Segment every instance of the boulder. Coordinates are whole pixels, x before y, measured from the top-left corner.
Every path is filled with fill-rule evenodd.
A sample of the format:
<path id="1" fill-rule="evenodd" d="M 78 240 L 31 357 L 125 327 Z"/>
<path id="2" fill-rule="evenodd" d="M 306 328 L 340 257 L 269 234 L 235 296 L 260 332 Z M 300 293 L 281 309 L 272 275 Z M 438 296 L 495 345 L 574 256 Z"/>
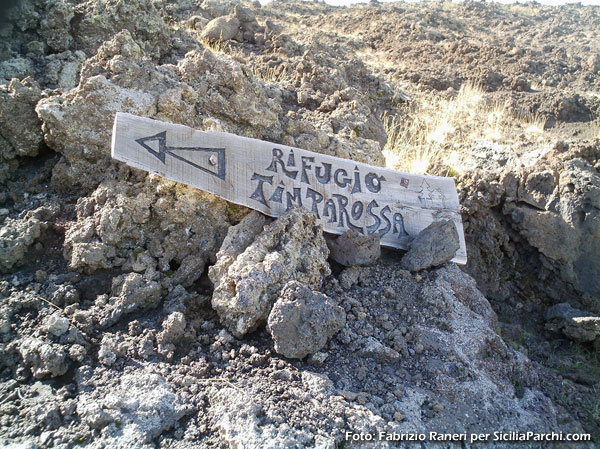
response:
<path id="1" fill-rule="evenodd" d="M 35 82 L 31 78 L 27 78 L 22 81 L 13 78 L 9 84 L 0 86 L 0 183 L 5 182 L 18 165 L 18 157 L 29 156 L 36 156 L 43 140 L 42 135 L 41 124 L 35 112 L 35 105 L 41 97 L 41 91 Z"/>
<path id="2" fill-rule="evenodd" d="M 274 341 L 275 351 L 289 358 L 303 358 L 308 355 L 315 353 L 324 347 L 328 339 L 336 333 L 345 325 L 346 317 L 345 311 L 335 301 L 323 294 L 316 292 L 296 281 L 291 281 L 285 285 L 269 316 L 267 328 Z"/>
<path id="3" fill-rule="evenodd" d="M 14 267 L 20 265 L 24 262 L 26 252 L 35 241 L 39 238 L 44 225 L 36 218 L 15 219 L 7 218 L 0 229 L 0 272 L 5 272 L 10 271 Z"/>
<path id="4" fill-rule="evenodd" d="M 561 331 L 564 335 L 573 340 L 581 342 L 590 342 L 596 340 L 600 335 L 600 317 L 592 315 L 588 313 L 574 308 L 567 303 L 560 303 L 548 309 L 545 316 L 546 320 L 545 328 L 555 332 Z"/>
<path id="5" fill-rule="evenodd" d="M 554 175 L 550 176 L 548 171 L 525 174 L 526 180 L 523 192 L 519 191 L 519 199 L 524 198 L 533 208 L 518 204 L 505 206 L 504 210 L 509 213 L 516 227 L 529 243 L 540 251 L 560 273 L 562 280 L 572 285 L 579 291 L 597 298 L 600 293 L 600 177 L 596 168 L 580 159 L 574 159 L 566 162 L 552 161 Z"/>
<path id="6" fill-rule="evenodd" d="M 375 263 L 381 255 L 380 241 L 379 234 L 362 235 L 353 230 L 350 230 L 336 238 L 330 238 L 326 240 L 330 251 L 330 257 L 335 261 L 345 266 L 368 265 Z"/>
<path id="7" fill-rule="evenodd" d="M 67 354 L 62 346 L 43 341 L 34 337 L 28 337 L 22 341 L 19 347 L 19 352 L 25 364 L 30 367 L 34 377 L 38 380 L 49 376 L 52 377 L 60 376 L 66 373 L 70 364 Z"/>
<path id="8" fill-rule="evenodd" d="M 442 220 L 433 223 L 419 233 L 419 235 L 412 242 L 408 251 L 402 258 L 402 265 L 404 269 L 411 271 L 418 271 L 441 265 L 451 260 L 455 255 L 460 246 L 458 233 L 455 225 L 452 220 Z"/>
<path id="9" fill-rule="evenodd" d="M 253 10 L 239 4 L 235 6 L 234 13 L 235 17 L 243 24 L 256 22 L 256 16 Z"/>
<path id="10" fill-rule="evenodd" d="M 262 231 L 268 219 L 262 214 L 256 211 L 252 211 L 236 225 L 229 228 L 226 236 L 216 256 L 217 260 L 214 266 L 209 267 L 209 277 L 212 282 L 216 284 L 225 274 L 229 267 L 235 260 L 255 239 Z"/>
<path id="11" fill-rule="evenodd" d="M 576 141 L 559 141 L 545 151 L 537 153 L 516 154 L 511 147 L 472 148 L 468 172 L 459 179 L 458 184 L 469 261 L 464 269 L 476 278 L 480 287 L 489 298 L 502 301 L 524 289 L 530 289 L 554 302 L 563 301 L 580 302 L 595 313 L 600 310 L 600 178 L 596 162 L 600 153 L 600 145 L 596 142 Z M 521 280 L 526 278 L 530 280 L 526 287 Z"/>
<path id="12" fill-rule="evenodd" d="M 316 224 L 316 215 L 302 208 L 296 208 L 290 210 L 266 228 L 235 260 L 220 277 L 216 275 L 219 271 L 213 270 L 213 280 L 215 287 L 212 299 L 212 305 L 219 315 L 221 321 L 235 336 L 240 337 L 265 323 L 273 304 L 278 297 L 285 284 L 294 279 L 314 289 L 319 288 L 324 278 L 330 274 L 330 270 L 327 259 L 329 253 L 323 235 L 321 227 Z"/>
<path id="13" fill-rule="evenodd" d="M 240 22 L 235 16 L 223 16 L 211 20 L 204 28 L 201 35 L 202 38 L 213 41 L 227 41 L 232 39 L 237 36 L 239 32 Z"/>

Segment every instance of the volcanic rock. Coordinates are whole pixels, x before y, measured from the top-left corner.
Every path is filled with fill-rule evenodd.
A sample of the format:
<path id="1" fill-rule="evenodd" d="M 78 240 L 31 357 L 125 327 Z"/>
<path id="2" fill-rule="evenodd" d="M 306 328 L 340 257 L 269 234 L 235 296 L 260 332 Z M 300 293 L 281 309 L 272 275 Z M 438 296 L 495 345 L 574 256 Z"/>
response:
<path id="1" fill-rule="evenodd" d="M 205 26 L 202 32 L 202 38 L 217 41 L 227 41 L 236 37 L 239 31 L 240 22 L 235 16 L 224 16 L 213 19 Z"/>
<path id="2" fill-rule="evenodd" d="M 421 231 L 417 237 L 411 242 L 409 251 L 402 257 L 402 265 L 404 269 L 411 271 L 420 271 L 435 266 L 441 265 L 451 260 L 455 255 L 460 246 L 459 239 L 455 224 L 452 220 L 442 220 L 433 223 Z"/>
<path id="3" fill-rule="evenodd" d="M 64 350 L 61 346 L 53 344 L 34 338 L 28 338 L 23 340 L 19 348 L 19 351 L 23 360 L 31 369 L 33 374 L 36 379 L 41 379 L 48 376 L 53 377 L 60 376 L 65 374 L 70 364 L 68 357 Z"/>
<path id="4" fill-rule="evenodd" d="M 573 340 L 581 342 L 592 342 L 600 336 L 600 317 L 591 315 L 591 314 L 574 308 L 567 303 L 560 303 L 548 309 L 545 316 L 546 320 L 546 329 L 556 332 L 561 331 L 564 335 Z"/>
<path id="5" fill-rule="evenodd" d="M 37 156 L 42 139 L 41 124 L 35 112 L 35 106 L 41 97 L 41 91 L 33 79 L 27 78 L 20 82 L 17 78 L 11 80 L 8 86 L 0 84 L 0 183 L 4 182 L 18 166 L 18 157 L 29 156 Z"/>
<path id="6" fill-rule="evenodd" d="M 252 211 L 247 215 L 236 225 L 232 226 L 228 229 L 227 234 L 219 250 L 216 255 L 217 262 L 209 268 L 209 277 L 213 284 L 217 284 L 226 273 L 228 269 L 235 260 L 256 238 L 263 230 L 264 226 L 268 221 L 267 217 L 256 211 Z"/>
<path id="7" fill-rule="evenodd" d="M 285 284 L 292 280 L 296 280 L 314 289 L 318 289 L 326 276 L 330 274 L 330 269 L 326 259 L 329 253 L 320 226 L 316 225 L 316 216 L 303 208 L 296 208 L 288 211 L 265 229 L 231 264 L 219 279 L 216 270 L 213 282 L 216 281 L 212 301 L 213 308 L 217 311 L 223 323 L 235 336 L 240 337 L 265 323 L 272 306 Z"/>
<path id="8" fill-rule="evenodd" d="M 330 238 L 326 239 L 330 252 L 330 257 L 335 261 L 345 266 L 366 265 L 370 265 L 377 261 L 381 254 L 379 234 L 361 235 L 354 230 L 350 230 L 335 238 Z"/>
<path id="9" fill-rule="evenodd" d="M 10 269 L 14 266 L 22 264 L 26 252 L 40 235 L 43 226 L 37 218 L 33 217 L 29 219 L 17 219 L 7 218 L 0 229 L 0 271 L 6 271 Z"/>
<path id="10" fill-rule="evenodd" d="M 342 328 L 346 321 L 344 309 L 338 306 L 336 302 L 325 295 L 313 291 L 296 281 L 291 281 L 284 286 L 269 315 L 267 328 L 273 339 L 275 347 L 275 351 L 289 358 L 303 358 L 308 355 L 315 353 L 324 347 L 328 339 Z"/>

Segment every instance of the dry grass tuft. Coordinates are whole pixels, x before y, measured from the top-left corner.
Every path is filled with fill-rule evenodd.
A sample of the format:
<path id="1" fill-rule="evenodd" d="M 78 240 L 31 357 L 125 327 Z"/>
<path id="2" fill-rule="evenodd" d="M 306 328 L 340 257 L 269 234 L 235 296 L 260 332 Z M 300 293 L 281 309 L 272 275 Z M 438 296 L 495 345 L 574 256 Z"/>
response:
<path id="1" fill-rule="evenodd" d="M 214 53 L 224 55 L 240 60 L 245 60 L 245 55 L 239 50 L 234 48 L 229 44 L 222 41 L 221 39 L 217 40 L 211 40 L 204 38 L 199 40 L 202 45 L 210 50 Z"/>
<path id="2" fill-rule="evenodd" d="M 591 122 L 591 133 L 592 139 L 600 139 L 600 118 L 597 118 L 597 119 Z"/>
<path id="3" fill-rule="evenodd" d="M 441 159 L 446 155 L 451 155 L 457 166 L 452 169 L 457 170 L 460 157 L 458 152 L 452 153 L 448 151 L 448 142 L 467 138 L 464 134 L 467 130 L 463 125 L 464 121 L 473 121 L 478 111 L 478 106 L 483 96 L 483 91 L 480 86 L 472 83 L 464 83 L 455 99 L 449 100 L 433 97 L 431 101 L 418 104 L 412 103 L 405 111 L 405 116 L 401 118 L 385 115 L 383 119 L 388 138 L 384 153 L 390 167 L 414 173 L 426 173 L 431 165 Z"/>
<path id="4" fill-rule="evenodd" d="M 268 67 L 264 69 L 259 68 L 253 65 L 251 69 L 254 75 L 259 78 L 268 83 L 274 83 L 281 84 L 287 82 L 293 82 L 292 77 L 287 74 L 285 67 Z"/>
<path id="5" fill-rule="evenodd" d="M 436 174 L 449 175 L 461 174 L 464 170 L 465 148 L 482 141 L 496 143 L 509 143 L 516 138 L 525 140 L 538 139 L 544 131 L 545 119 L 539 115 L 526 112 L 519 114 L 511 114 L 504 103 L 485 101 L 485 95 L 481 85 L 466 81 L 461 87 L 455 98 L 451 99 L 435 96 L 420 102 L 415 101 L 406 108 L 401 117 L 386 115 L 382 117 L 388 138 L 384 151 L 388 167 L 413 173 L 426 174 L 435 166 Z M 439 173 L 439 166 L 445 167 L 445 173 Z"/>
<path id="6" fill-rule="evenodd" d="M 212 51 L 213 53 L 226 54 L 228 49 L 224 42 L 221 40 L 214 41 L 209 39 L 204 38 L 199 40 L 200 43 L 205 47 Z"/>
<path id="7" fill-rule="evenodd" d="M 509 11 L 513 12 L 515 15 L 525 17 L 531 18 L 539 16 L 539 11 L 534 5 L 530 4 L 520 4 L 515 4 L 508 6 Z"/>
<path id="8" fill-rule="evenodd" d="M 545 128 L 546 119 L 537 114 L 523 113 L 516 116 L 516 120 L 520 123 L 525 132 L 529 134 L 542 134 Z"/>

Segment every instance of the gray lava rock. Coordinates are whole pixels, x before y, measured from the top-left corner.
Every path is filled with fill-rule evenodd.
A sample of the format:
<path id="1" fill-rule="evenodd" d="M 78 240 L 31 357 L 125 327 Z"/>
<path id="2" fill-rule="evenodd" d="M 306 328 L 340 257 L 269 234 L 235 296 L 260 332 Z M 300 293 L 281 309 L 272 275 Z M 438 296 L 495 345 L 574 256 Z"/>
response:
<path id="1" fill-rule="evenodd" d="M 224 387 L 226 388 L 213 389 L 210 393 L 210 407 L 208 412 L 214 422 L 220 440 L 225 442 L 226 447 L 243 447 L 248 449 L 294 447 L 307 447 L 312 440 L 306 431 L 289 426 L 284 429 L 275 423 L 261 422 L 261 403 L 256 401 L 256 397 L 249 396 L 246 392 L 238 389 Z"/>
<path id="2" fill-rule="evenodd" d="M 172 357 L 176 348 L 175 345 L 181 341 L 185 334 L 186 320 L 184 314 L 180 312 L 173 312 L 162 322 L 163 330 L 157 335 L 158 352 L 168 358 Z"/>
<path id="3" fill-rule="evenodd" d="M 181 396 L 175 392 L 174 387 L 161 376 L 151 372 L 141 370 L 134 373 L 126 373 L 110 380 L 110 390 L 96 391 L 80 395 L 78 399 L 77 410 L 82 419 L 92 428 L 100 428 L 113 421 L 120 423 L 119 426 L 111 426 L 102 434 L 101 441 L 115 447 L 115 443 L 119 443 L 116 447 L 143 447 L 164 431 L 176 425 L 177 421 L 189 411 Z"/>
<path id="4" fill-rule="evenodd" d="M 239 4 L 235 6 L 234 13 L 241 23 L 251 23 L 256 21 L 256 15 L 252 9 L 243 6 Z"/>
<path id="5" fill-rule="evenodd" d="M 53 184 L 65 190 L 92 191 L 110 173 L 106 170 L 110 162 L 110 145 L 114 112 L 121 111 L 201 128 L 205 119 L 219 117 L 225 130 L 242 134 L 242 129 L 228 124 L 243 123 L 244 129 L 254 128 L 253 135 L 260 137 L 266 128 L 277 124 L 281 105 L 268 97 L 255 78 L 246 75 L 240 63 L 199 46 L 178 62 L 177 69 L 170 64 L 148 66 L 146 61 L 151 57 L 144 49 L 154 48 L 155 37 L 157 44 L 171 41 L 158 33 L 152 35 L 152 43 L 144 45 L 125 29 L 102 44 L 94 56 L 86 60 L 82 67 L 79 84 L 73 89 L 58 95 L 49 96 L 37 102 L 36 111 L 43 124 L 44 138 L 48 146 L 65 156 L 65 160 L 54 169 Z M 141 0 L 150 9 L 155 9 L 148 0 Z M 140 74 L 150 69 L 153 74 L 147 77 Z M 86 142 L 85 151 L 80 142 Z M 136 15 L 139 10 L 135 9 L 131 12 Z M 214 90 L 207 90 L 210 85 Z"/>
<path id="6" fill-rule="evenodd" d="M 185 316 L 180 312 L 172 312 L 163 322 L 163 329 L 157 338 L 159 343 L 177 343 L 181 340 L 185 333 L 186 321 Z"/>
<path id="7" fill-rule="evenodd" d="M 239 31 L 240 22 L 235 16 L 224 16 L 213 19 L 209 22 L 203 30 L 201 37 L 213 41 L 226 41 L 235 38 Z"/>
<path id="8" fill-rule="evenodd" d="M 283 289 L 279 298 L 274 305 L 268 319 L 267 328 L 274 341 L 275 351 L 289 358 L 301 358 L 315 353 L 324 347 L 330 337 L 336 333 L 345 325 L 346 319 L 345 311 L 335 301 L 323 294 L 315 292 L 298 282 L 290 281 Z"/>
<path id="9" fill-rule="evenodd" d="M 506 211 L 511 213 L 511 218 L 530 244 L 535 247 L 557 267 L 563 280 L 572 285 L 579 291 L 597 298 L 600 293 L 600 176 L 595 168 L 578 159 L 573 159 L 566 162 L 552 161 L 555 168 L 552 176 L 548 171 L 528 174 L 524 187 L 525 192 L 519 191 L 519 199 L 524 198 L 536 208 L 514 206 L 506 207 Z"/>
<path id="10" fill-rule="evenodd" d="M 397 362 L 400 358 L 400 354 L 393 349 L 388 347 L 373 337 L 367 337 L 364 342 L 363 347 L 359 351 L 359 355 L 362 357 L 371 358 L 384 363 L 390 363 Z"/>
<path id="11" fill-rule="evenodd" d="M 546 313 L 546 329 L 556 332 L 561 331 L 564 335 L 573 340 L 581 342 L 592 342 L 600 336 L 600 317 L 596 316 L 592 316 L 588 313 L 574 308 L 567 303 L 560 303 L 548 309 Z"/>
<path id="12" fill-rule="evenodd" d="M 327 239 L 327 243 L 330 251 L 330 257 L 337 262 L 345 266 L 368 265 L 375 263 L 381 255 L 380 241 L 379 234 L 362 235 L 353 230 L 350 230 L 336 238 Z"/>
<path id="13" fill-rule="evenodd" d="M 83 419 L 86 424 L 92 429 L 101 429 L 113 421 L 112 417 L 108 413 L 103 410 L 97 402 L 93 401 L 82 401 L 78 407 L 78 413 Z"/>
<path id="14" fill-rule="evenodd" d="M 487 297 L 502 301 L 520 288 L 518 278 L 541 279 L 530 286 L 556 301 L 579 301 L 588 309 L 598 313 L 600 286 L 600 178 L 596 164 L 599 147 L 588 143 L 558 141 L 550 152 L 537 155 L 526 153 L 518 156 L 512 148 L 476 148 L 470 174 L 464 176 L 460 182 L 462 212 L 469 259 L 465 269 L 476 278 L 479 286 Z M 538 255 L 543 262 L 539 264 L 528 263 L 530 255 Z M 524 256 L 524 242 L 531 246 Z"/>
<path id="15" fill-rule="evenodd" d="M 93 306 L 87 310 L 82 310 L 75 313 L 73 317 L 75 321 L 79 322 L 81 326 L 90 331 L 96 328 L 102 329 L 110 326 L 114 324 L 124 316 L 138 310 L 149 310 L 155 308 L 160 303 L 161 295 L 161 285 L 155 281 L 150 281 L 146 279 L 141 275 L 137 273 L 130 273 L 128 274 L 119 276 L 113 279 L 112 292 L 112 296 L 102 295 L 98 296 Z"/>
<path id="16" fill-rule="evenodd" d="M 69 366 L 67 354 L 61 346 L 45 342 L 32 337 L 24 339 L 19 347 L 19 351 L 24 362 L 30 367 L 35 378 L 40 379 L 48 376 L 53 377 L 60 376 L 66 373 Z"/>
<path id="17" fill-rule="evenodd" d="M 115 350 L 115 339 L 108 335 L 105 335 L 102 340 L 100 349 L 98 352 L 98 358 L 99 362 L 106 366 L 110 366 L 116 362 L 118 356 Z"/>
<path id="18" fill-rule="evenodd" d="M 9 84 L 0 86 L 0 182 L 4 182 L 15 170 L 18 165 L 16 158 L 26 156 L 36 156 L 42 140 L 41 124 L 35 112 L 35 105 L 41 97 L 41 91 L 31 78 L 26 78 L 21 82 L 17 79 L 11 80 Z"/>
<path id="19" fill-rule="evenodd" d="M 255 239 L 262 231 L 267 221 L 267 217 L 256 211 L 252 211 L 236 225 L 229 228 L 226 236 L 217 254 L 217 261 L 214 266 L 209 267 L 209 277 L 214 284 L 218 283 L 221 278 L 226 274 L 228 268 L 235 260 Z"/>
<path id="20" fill-rule="evenodd" d="M 43 324 L 43 328 L 46 333 L 51 334 L 55 336 L 59 336 L 64 334 L 69 330 L 70 324 L 69 319 L 57 312 L 49 316 L 45 319 Z"/>
<path id="21" fill-rule="evenodd" d="M 451 219 L 434 222 L 422 231 L 419 234 L 412 242 L 408 251 L 402 259 L 402 265 L 404 269 L 411 271 L 420 271 L 432 267 L 441 265 L 451 260 L 455 255 L 460 246 L 458 233 L 455 224 Z"/>
<path id="22" fill-rule="evenodd" d="M 81 14 L 79 20 L 74 20 L 71 24 L 71 31 L 75 45 L 89 55 L 93 55 L 101 44 L 122 30 L 126 30 L 140 42 L 146 52 L 157 57 L 167 51 L 170 46 L 170 41 L 168 33 L 168 27 L 160 15 L 159 8 L 150 0 L 131 0 L 125 8 L 122 4 L 106 3 L 102 1 L 93 0 L 82 5 L 77 14 Z M 56 34 L 56 30 L 61 25 L 57 24 L 58 26 L 48 29 L 47 33 Z M 64 26 L 61 31 L 66 31 Z M 55 9 L 54 4 L 51 10 Z"/>
<path id="23" fill-rule="evenodd" d="M 174 193 L 175 185 L 164 180 L 152 180 L 147 178 L 143 186 L 122 182 L 104 182 L 88 197 L 81 198 L 77 205 L 78 219 L 65 235 L 64 253 L 72 268 L 90 273 L 100 269 L 118 266 L 130 266 L 132 271 L 143 272 L 148 280 L 155 280 L 159 275 L 158 270 L 165 273 L 172 261 L 179 264 L 179 268 L 171 272 L 168 278 L 171 285 L 190 286 L 200 277 L 208 260 L 213 258 L 229 225 L 226 221 L 226 203 L 215 196 L 187 187 L 177 187 L 177 194 Z"/>
<path id="24" fill-rule="evenodd" d="M 24 262 L 26 252 L 35 242 L 40 236 L 43 225 L 37 218 L 25 219 L 18 219 L 6 218 L 4 224 L 0 229 L 0 271 L 10 271 L 14 266 L 18 266 Z"/>
<path id="25" fill-rule="evenodd" d="M 213 271 L 212 281 L 216 284 L 211 302 L 222 322 L 235 336 L 240 337 L 266 322 L 271 308 L 285 284 L 294 279 L 312 288 L 318 288 L 325 277 L 330 274 L 330 268 L 327 262 L 329 252 L 324 239 L 321 227 L 316 224 L 316 216 L 302 207 L 290 210 L 266 228 L 246 250 L 242 252 L 220 277 Z"/>

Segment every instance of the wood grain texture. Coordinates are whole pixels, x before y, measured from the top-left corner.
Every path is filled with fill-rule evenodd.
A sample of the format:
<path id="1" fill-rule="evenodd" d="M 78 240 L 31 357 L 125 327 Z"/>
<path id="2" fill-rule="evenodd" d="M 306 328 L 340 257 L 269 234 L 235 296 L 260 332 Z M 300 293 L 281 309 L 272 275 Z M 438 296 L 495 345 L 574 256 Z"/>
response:
<path id="1" fill-rule="evenodd" d="M 404 173 L 290 147 L 226 133 L 197 131 L 191 128 L 140 117 L 125 113 L 116 113 L 112 139 L 112 157 L 129 165 L 215 194 L 231 202 L 249 207 L 270 216 L 278 217 L 291 207 L 302 206 L 316 213 L 325 231 L 338 234 L 352 228 L 363 234 L 379 233 L 382 245 L 405 249 L 412 238 L 434 221 L 451 218 L 455 223 L 460 237 L 460 248 L 453 261 L 466 264 L 467 256 L 456 188 L 453 178 L 427 176 Z"/>

